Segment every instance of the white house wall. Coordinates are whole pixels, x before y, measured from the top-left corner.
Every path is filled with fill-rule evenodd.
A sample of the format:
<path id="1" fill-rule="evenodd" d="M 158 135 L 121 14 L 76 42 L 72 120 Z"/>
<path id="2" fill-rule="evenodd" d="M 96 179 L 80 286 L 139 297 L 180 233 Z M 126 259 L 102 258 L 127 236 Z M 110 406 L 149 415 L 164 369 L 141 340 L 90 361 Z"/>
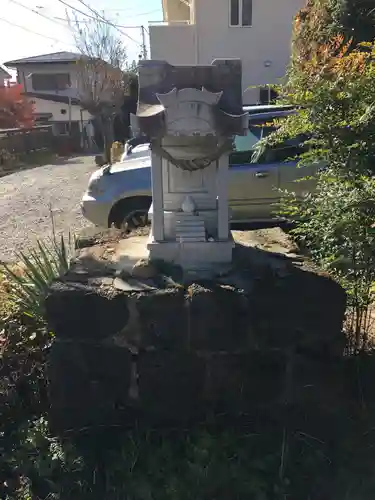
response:
<path id="1" fill-rule="evenodd" d="M 278 82 L 285 74 L 290 59 L 292 27 L 293 19 L 296 14 L 305 4 L 307 0 L 253 0 L 253 21 L 251 27 L 229 27 L 229 0 L 195 0 L 196 9 L 195 13 L 196 25 L 185 25 L 175 24 L 150 26 L 151 58 L 166 59 L 170 64 L 210 64 L 214 58 L 241 58 L 243 65 L 243 80 L 244 104 L 251 104 L 257 102 L 259 98 L 259 89 L 247 90 L 249 86 L 261 86 Z"/>
<path id="2" fill-rule="evenodd" d="M 163 24 L 159 25 L 150 26 L 151 54 L 151 59 L 165 60 L 171 64 L 191 65 L 195 64 L 195 46 L 195 26 L 186 24 Z"/>
<path id="3" fill-rule="evenodd" d="M 10 79 L 11 78 L 9 74 L 7 73 L 0 67 L 0 87 L 1 87 L 5 86 L 6 82 L 8 82 Z"/>
<path id="4" fill-rule="evenodd" d="M 36 98 L 30 98 L 31 101 L 34 105 L 34 112 L 38 114 L 43 113 L 52 113 L 53 116 L 48 121 L 61 122 L 69 122 L 69 105 L 65 103 L 59 103 L 47 100 Z M 71 121 L 81 121 L 81 107 L 77 105 L 71 105 Z M 91 115 L 86 110 L 82 110 L 82 121 L 86 122 L 91 119 Z"/>

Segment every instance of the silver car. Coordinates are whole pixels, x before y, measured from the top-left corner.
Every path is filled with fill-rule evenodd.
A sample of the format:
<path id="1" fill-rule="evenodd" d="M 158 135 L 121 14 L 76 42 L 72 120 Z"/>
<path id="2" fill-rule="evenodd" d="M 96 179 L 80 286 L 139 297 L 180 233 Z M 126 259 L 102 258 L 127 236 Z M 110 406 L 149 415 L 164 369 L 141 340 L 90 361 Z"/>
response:
<path id="1" fill-rule="evenodd" d="M 273 148 L 268 148 L 254 155 L 254 149 L 259 140 L 273 130 L 272 119 L 290 115 L 294 110 L 288 109 L 271 107 L 249 107 L 244 109 L 249 112 L 249 130 L 245 137 L 236 136 L 234 141 L 235 150 L 230 157 L 229 198 L 232 223 L 242 224 L 254 222 L 267 222 L 274 219 L 275 204 L 280 198 L 280 189 L 293 191 L 300 197 L 314 189 L 314 179 L 303 179 L 313 175 L 316 169 L 314 165 L 302 168 L 297 167 L 297 157 L 305 148 L 302 140 L 290 141 Z M 148 143 L 135 146 L 121 162 L 100 168 L 92 174 L 81 204 L 84 216 L 94 224 L 102 227 L 135 228 L 147 223 L 147 216 L 151 203 L 151 154 Z"/>

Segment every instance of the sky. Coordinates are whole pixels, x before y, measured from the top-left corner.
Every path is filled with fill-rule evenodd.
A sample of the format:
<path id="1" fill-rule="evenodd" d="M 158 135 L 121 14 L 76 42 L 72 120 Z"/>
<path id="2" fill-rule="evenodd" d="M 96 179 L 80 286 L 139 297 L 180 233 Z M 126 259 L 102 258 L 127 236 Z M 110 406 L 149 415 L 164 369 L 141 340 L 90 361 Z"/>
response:
<path id="1" fill-rule="evenodd" d="M 72 10 L 62 3 L 63 1 L 82 12 L 75 11 L 78 20 L 89 22 L 89 18 L 84 14 L 93 15 L 79 0 L 1 0 L 0 23 L 1 42 L 0 47 L 0 63 L 31 56 L 61 51 L 75 51 L 74 43 L 67 20 L 67 14 L 72 17 Z M 107 19 L 117 25 L 127 26 L 124 28 L 119 28 L 118 35 L 127 47 L 129 61 L 137 60 L 140 50 L 142 24 L 147 30 L 149 22 L 162 20 L 161 0 L 82 0 L 88 5 L 102 14 Z M 147 43 L 149 37 L 146 31 Z"/>

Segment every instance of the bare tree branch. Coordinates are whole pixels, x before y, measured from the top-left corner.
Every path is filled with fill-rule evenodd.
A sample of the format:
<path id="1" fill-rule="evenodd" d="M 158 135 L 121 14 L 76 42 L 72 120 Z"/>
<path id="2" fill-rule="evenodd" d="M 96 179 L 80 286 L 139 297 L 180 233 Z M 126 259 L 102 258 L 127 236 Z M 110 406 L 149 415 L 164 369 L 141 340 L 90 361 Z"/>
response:
<path id="1" fill-rule="evenodd" d="M 116 110 L 122 103 L 128 85 L 127 67 L 127 57 L 126 48 L 114 31 L 112 27 L 98 18 L 83 26 L 75 19 L 69 21 L 78 51 L 83 55 L 77 64 L 79 94 L 83 106 L 90 112 L 95 115 Z"/>
<path id="2" fill-rule="evenodd" d="M 72 20 L 68 17 L 69 24 L 78 50 L 82 56 L 77 63 L 78 92 L 82 106 L 95 116 L 101 127 L 107 155 L 107 160 L 109 160 L 108 152 L 113 134 L 113 120 L 115 115 L 120 109 L 124 101 L 124 97 L 128 90 L 132 76 L 130 67 L 127 63 L 127 53 L 126 48 L 112 26 L 105 22 L 99 17 L 82 26 L 75 16 Z"/>

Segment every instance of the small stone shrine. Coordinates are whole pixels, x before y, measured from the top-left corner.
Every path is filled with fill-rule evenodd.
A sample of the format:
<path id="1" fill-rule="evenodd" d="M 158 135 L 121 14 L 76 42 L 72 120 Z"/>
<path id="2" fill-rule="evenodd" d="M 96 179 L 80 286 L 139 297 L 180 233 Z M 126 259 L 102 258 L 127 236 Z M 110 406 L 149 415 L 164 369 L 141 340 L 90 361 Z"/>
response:
<path id="1" fill-rule="evenodd" d="M 152 194 L 153 202 L 149 214 L 152 221 L 152 229 L 148 245 L 151 260 L 158 259 L 180 265 L 185 271 L 209 271 L 220 269 L 231 263 L 233 242 L 229 229 L 228 200 L 228 170 L 234 135 L 245 135 L 247 127 L 247 115 L 242 111 L 241 61 L 236 59 L 226 60 L 217 59 L 209 66 L 172 66 L 162 61 L 141 61 L 139 68 L 139 100 L 137 112 L 134 122 L 137 129 L 150 138 L 152 146 Z"/>
<path id="2" fill-rule="evenodd" d="M 139 70 L 139 106 L 135 120 L 140 132 L 149 136 L 152 146 L 152 230 L 150 238 L 134 235 L 124 240 L 105 241 L 103 234 L 91 248 L 82 248 L 71 262 L 69 271 L 51 284 L 45 302 L 49 331 L 54 333 L 47 364 L 50 426 L 63 435 L 67 432 L 81 435 L 83 429 L 124 428 L 146 425 L 178 428 L 225 421 L 227 426 L 240 421 L 262 425 L 266 419 L 284 427 L 301 414 L 305 432 L 316 435 L 306 424 L 312 412 L 329 415 L 330 409 L 340 404 L 340 361 L 344 343 L 342 328 L 346 302 L 344 289 L 302 256 L 276 253 L 257 246 L 254 235 L 248 235 L 253 244 L 246 245 L 237 238 L 235 249 L 229 229 L 227 191 L 228 161 L 234 135 L 242 134 L 246 128 L 246 116 L 242 114 L 241 63 L 236 60 L 215 60 L 211 66 L 175 67 L 161 61 L 142 61 Z M 143 238 L 139 247 L 149 258 L 139 259 L 136 251 L 129 273 L 126 268 L 138 239 Z"/>

